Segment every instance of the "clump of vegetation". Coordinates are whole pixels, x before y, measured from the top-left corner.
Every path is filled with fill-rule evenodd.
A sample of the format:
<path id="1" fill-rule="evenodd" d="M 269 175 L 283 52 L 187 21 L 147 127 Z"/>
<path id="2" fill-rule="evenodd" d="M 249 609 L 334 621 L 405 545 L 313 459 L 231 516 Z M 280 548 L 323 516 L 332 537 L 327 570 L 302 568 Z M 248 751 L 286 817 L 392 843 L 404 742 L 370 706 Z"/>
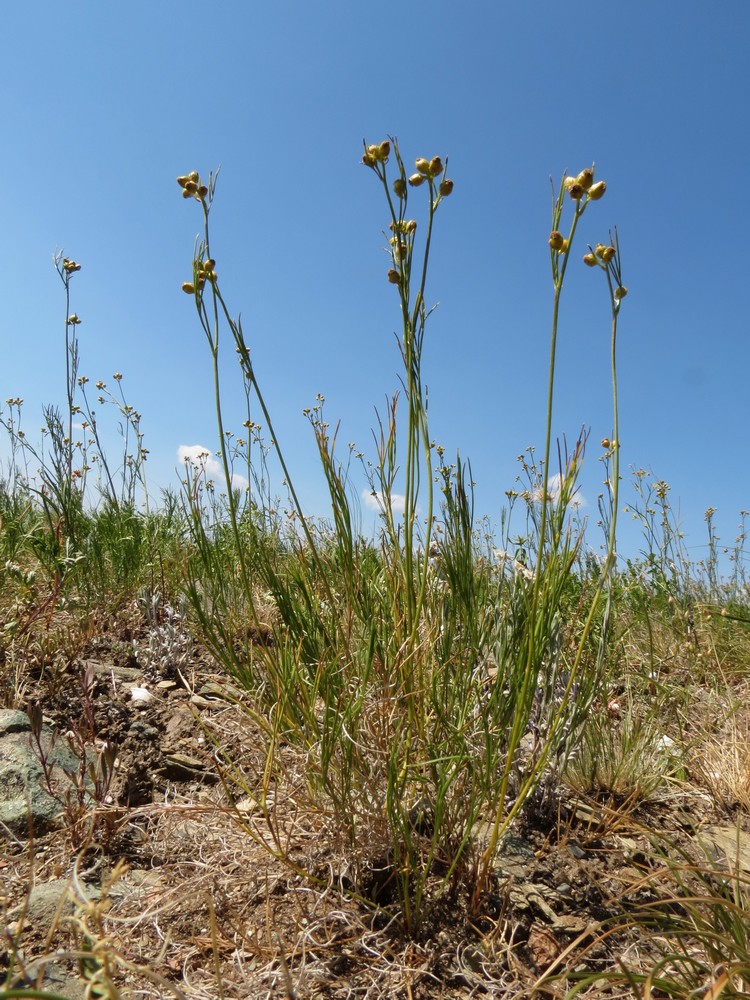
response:
<path id="1" fill-rule="evenodd" d="M 689 964 L 663 944 L 651 972 L 622 959 L 617 970 L 596 958 L 604 940 L 627 932 L 630 898 L 607 902 L 611 931 L 581 933 L 555 951 L 533 923 L 518 937 L 508 860 L 520 835 L 540 835 L 539 853 L 617 833 L 636 816 L 650 855 L 657 834 L 646 826 L 647 812 L 698 786 L 716 809 L 747 816 L 747 747 L 738 736 L 736 695 L 746 678 L 748 592 L 744 574 L 744 512 L 727 582 L 719 572 L 720 548 L 708 511 L 709 558 L 697 568 L 689 562 L 669 505 L 669 486 L 639 469 L 628 511 L 643 524 L 644 557 L 621 564 L 615 553 L 622 484 L 617 375 L 618 325 L 626 294 L 617 229 L 583 253 L 584 265 L 601 273 L 611 348 L 612 430 L 601 442 L 605 484 L 598 506 L 606 540 L 603 556 L 589 548 L 575 502 L 588 435 L 569 445 L 555 438 L 552 416 L 564 292 L 581 219 L 607 191 L 591 166 L 553 186 L 549 240 L 552 304 L 546 431 L 540 459 L 528 452 L 495 538 L 475 516 L 471 464 L 458 453 L 453 461 L 431 435 L 422 363 L 430 314 L 429 263 L 440 219 L 455 188 L 446 159 L 419 157 L 410 173 L 395 138 L 364 146 L 363 162 L 381 192 L 388 228 L 388 270 L 400 322 L 400 386 L 378 418 L 373 457 L 341 450 L 320 398 L 306 413 L 329 492 L 329 517 L 313 520 L 303 510 L 253 363 L 250 343 L 223 295 L 209 226 L 218 177 L 189 173 L 177 179 L 184 198 L 200 208 L 203 228 L 183 290 L 192 299 L 210 354 L 223 489 L 217 489 L 200 457 L 187 463 L 181 493 L 149 499 L 141 415 L 125 400 L 118 371 L 113 392 L 99 379 L 95 404 L 79 370 L 78 315 L 71 311 L 71 284 L 82 265 L 59 254 L 54 261 L 65 291 L 65 412 L 45 408 L 42 446 L 32 444 L 21 425 L 22 399 L 10 398 L 0 416 L 11 451 L 0 494 L 1 696 L 4 706 L 28 708 L 43 761 L 41 691 L 78 700 L 84 716 L 70 738 L 83 755 L 68 841 L 80 859 L 88 850 L 116 856 L 135 791 L 134 779 L 116 802 L 116 753 L 102 734 L 94 705 L 96 674 L 81 658 L 104 631 L 121 628 L 120 655 L 167 691 L 179 686 L 195 705 L 209 704 L 193 678 L 193 648 L 203 649 L 222 679 L 208 694 L 236 703 L 239 720 L 231 741 L 208 721 L 201 740 L 211 747 L 223 797 L 212 813 L 223 831 L 230 827 L 331 910 L 336 903 L 413 950 L 435 943 L 426 975 L 436 996 L 441 933 L 461 927 L 453 984 L 495 986 L 512 973 L 521 990 L 557 979 L 576 992 L 625 982 L 681 995 L 745 982 L 745 954 L 733 958 L 737 928 L 747 917 L 745 884 L 738 874 L 729 895 L 715 888 L 716 869 L 695 869 L 687 885 L 684 856 L 637 877 L 660 888 L 641 913 L 659 912 L 661 941 L 691 939 Z M 71 955 L 90 949 L 88 995 L 120 996 L 118 983 L 137 973 L 150 989 L 166 988 L 164 972 L 119 951 L 102 902 L 88 906 L 78 890 Z M 306 974 L 306 938 L 298 922 L 257 945 L 290 997 Z M 226 427 L 219 372 L 225 337 L 237 357 L 246 411 L 240 436 Z M 367 539 L 358 532 L 351 471 L 359 460 L 379 511 L 377 532 Z M 23 922 L 10 928 L 5 997 L 32 982 L 22 949 Z M 215 994 L 226 995 L 215 895 L 207 898 Z M 123 457 L 112 463 L 102 448 L 101 414 L 115 410 L 123 439 Z M 107 766 L 87 781 L 86 746 Z M 277 501 L 269 459 L 279 468 L 287 501 Z M 694 731 L 696 702 L 712 713 L 710 724 Z M 196 760 L 173 755 L 169 767 L 195 770 Z M 724 754 L 727 719 L 734 719 L 731 755 Z M 132 698 L 152 701 L 152 691 L 136 685 Z M 728 955 L 724 973 L 714 972 L 722 947 Z M 571 885 L 549 888 L 563 904 Z M 315 842 L 299 849 L 299 828 Z M 124 875 L 117 867 L 106 892 Z M 154 739 L 143 722 L 138 738 Z"/>

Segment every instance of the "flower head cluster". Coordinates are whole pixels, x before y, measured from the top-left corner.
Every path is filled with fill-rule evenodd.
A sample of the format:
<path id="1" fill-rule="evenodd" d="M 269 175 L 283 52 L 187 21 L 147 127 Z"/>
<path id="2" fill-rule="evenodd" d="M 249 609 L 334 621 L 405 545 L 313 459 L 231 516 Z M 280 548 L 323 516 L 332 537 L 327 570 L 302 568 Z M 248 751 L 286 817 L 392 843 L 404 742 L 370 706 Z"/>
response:
<path id="1" fill-rule="evenodd" d="M 177 182 L 182 189 L 183 198 L 193 198 L 199 201 L 204 201 L 208 195 L 209 191 L 208 187 L 202 183 L 198 172 L 192 171 L 190 174 L 177 177 Z"/>
<path id="2" fill-rule="evenodd" d="M 621 267 L 619 257 L 619 243 L 616 230 L 613 240 L 610 232 L 610 244 L 597 243 L 593 248 L 589 245 L 589 252 L 584 255 L 583 260 L 586 265 L 592 268 L 598 267 L 607 272 L 611 282 L 612 294 L 617 306 L 629 291 L 622 283 Z"/>
<path id="3" fill-rule="evenodd" d="M 184 282 L 181 289 L 187 294 L 195 294 L 196 289 L 201 292 L 206 282 L 214 283 L 218 280 L 218 276 L 215 270 L 215 261 L 212 257 L 205 260 L 197 257 L 194 261 L 194 273 L 193 282 Z"/>
<path id="4" fill-rule="evenodd" d="M 445 168 L 442 160 L 438 155 L 429 160 L 425 158 L 417 158 L 415 162 L 416 172 L 408 178 L 408 183 L 413 187 L 418 187 L 426 181 L 433 181 L 442 174 L 443 176 L 438 186 L 439 192 L 442 196 L 447 197 L 453 192 L 453 181 L 445 176 Z"/>
<path id="5" fill-rule="evenodd" d="M 579 201 L 582 199 L 599 200 L 604 194 L 606 190 L 606 184 L 604 181 L 594 182 L 594 167 L 593 164 L 591 168 L 586 168 L 575 177 L 566 177 L 563 183 L 566 190 L 572 199 Z"/>
<path id="6" fill-rule="evenodd" d="M 374 168 L 379 163 L 386 164 L 390 155 L 391 148 L 389 140 L 384 140 L 378 145 L 373 144 L 365 146 L 365 151 L 362 159 L 362 163 L 367 166 Z"/>

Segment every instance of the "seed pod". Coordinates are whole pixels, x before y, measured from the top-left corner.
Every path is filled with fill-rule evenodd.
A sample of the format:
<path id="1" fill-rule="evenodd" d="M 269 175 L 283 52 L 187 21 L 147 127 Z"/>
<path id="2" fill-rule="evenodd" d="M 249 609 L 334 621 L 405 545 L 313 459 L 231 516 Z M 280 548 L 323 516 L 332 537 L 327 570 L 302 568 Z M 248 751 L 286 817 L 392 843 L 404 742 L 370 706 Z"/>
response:
<path id="1" fill-rule="evenodd" d="M 394 181 L 393 186 L 393 191 L 399 198 L 403 197 L 406 191 L 406 183 L 404 178 L 400 177 Z"/>
<path id="2" fill-rule="evenodd" d="M 177 182 L 180 186 L 184 188 L 187 183 L 189 179 L 187 176 L 182 175 L 177 177 Z"/>
<path id="3" fill-rule="evenodd" d="M 618 300 L 624 298 L 628 293 L 627 288 L 623 286 L 619 286 L 615 289 L 614 294 Z"/>
<path id="4" fill-rule="evenodd" d="M 369 167 L 375 167 L 376 160 L 369 151 L 366 151 L 362 158 L 362 163 Z"/>
<path id="5" fill-rule="evenodd" d="M 440 157 L 436 156 L 430 161 L 429 166 L 429 174 L 431 177 L 435 177 L 440 174 L 443 170 L 443 166 L 442 161 Z"/>
<path id="6" fill-rule="evenodd" d="M 551 232 L 548 242 L 551 249 L 559 252 L 562 248 L 565 242 L 565 240 L 562 233 L 556 230 Z"/>
<path id="7" fill-rule="evenodd" d="M 386 161 L 390 154 L 390 142 L 387 140 L 382 141 L 378 148 L 378 156 L 381 161 L 384 162 Z"/>
<path id="8" fill-rule="evenodd" d="M 390 283 L 395 284 L 400 284 L 400 276 L 399 272 L 394 268 L 390 268 L 387 273 L 387 278 Z"/>
<path id="9" fill-rule="evenodd" d="M 597 259 L 595 254 L 589 251 L 583 258 L 584 263 L 589 267 L 593 267 L 597 266 Z"/>
<path id="10" fill-rule="evenodd" d="M 427 176 L 430 169 L 430 165 L 428 161 L 424 158 L 418 158 L 415 162 L 415 166 L 419 173 Z"/>
<path id="11" fill-rule="evenodd" d="M 593 168 L 586 168 L 576 177 L 576 181 L 586 192 L 592 187 L 594 180 L 594 172 Z"/>
<path id="12" fill-rule="evenodd" d="M 604 194 L 606 190 L 606 184 L 604 181 L 600 181 L 592 185 L 592 186 L 588 191 L 588 197 L 592 200 L 599 200 Z"/>
<path id="13" fill-rule="evenodd" d="M 195 288 L 193 284 L 189 282 L 184 282 L 181 287 L 183 291 L 187 294 L 195 294 Z"/>
<path id="14" fill-rule="evenodd" d="M 408 181 L 411 186 L 416 187 L 420 186 L 424 182 L 425 178 L 421 173 L 415 173 L 408 178 Z"/>
<path id="15" fill-rule="evenodd" d="M 584 188 L 579 184 L 577 180 L 574 180 L 567 188 L 569 194 L 571 198 L 578 201 L 583 197 L 584 192 Z"/>
<path id="16" fill-rule="evenodd" d="M 441 196 L 446 197 L 450 195 L 453 191 L 454 183 L 452 179 L 446 178 L 440 183 L 439 188 L 439 192 Z"/>
<path id="17" fill-rule="evenodd" d="M 605 437 L 601 440 L 601 446 L 606 449 L 609 449 L 611 446 L 611 440 Z"/>

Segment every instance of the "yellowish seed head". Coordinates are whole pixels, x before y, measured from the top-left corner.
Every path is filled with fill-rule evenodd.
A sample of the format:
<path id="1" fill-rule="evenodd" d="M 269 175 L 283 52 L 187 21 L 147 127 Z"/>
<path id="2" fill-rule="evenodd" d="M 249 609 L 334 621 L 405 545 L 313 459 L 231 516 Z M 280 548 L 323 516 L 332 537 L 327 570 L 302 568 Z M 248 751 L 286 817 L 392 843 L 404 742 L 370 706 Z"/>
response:
<path id="1" fill-rule="evenodd" d="M 628 293 L 628 289 L 623 286 L 618 286 L 614 292 L 615 297 L 619 300 L 625 297 Z"/>
<path id="2" fill-rule="evenodd" d="M 594 170 L 592 166 L 591 168 L 586 168 L 578 174 L 576 181 L 585 191 L 589 191 L 593 184 L 594 180 Z"/>
<path id="3" fill-rule="evenodd" d="M 588 190 L 588 197 L 592 200 L 599 200 L 604 194 L 606 190 L 606 183 L 603 181 L 599 181 L 591 186 Z"/>
<path id="4" fill-rule="evenodd" d="M 595 254 L 589 251 L 583 258 L 584 263 L 589 267 L 593 267 L 597 266 L 597 259 Z"/>
<path id="5" fill-rule="evenodd" d="M 441 158 L 437 156 L 430 161 L 429 166 L 429 174 L 431 177 L 435 177 L 439 175 L 443 170 L 443 166 Z"/>
<path id="6" fill-rule="evenodd" d="M 424 158 L 417 158 L 415 161 L 415 166 L 418 172 L 426 176 L 428 175 L 430 168 L 430 163 Z"/>
<path id="7" fill-rule="evenodd" d="M 387 160 L 390 154 L 390 142 L 387 140 L 382 141 L 378 148 L 378 157 L 383 163 Z"/>
<path id="8" fill-rule="evenodd" d="M 565 242 L 565 240 L 562 233 L 556 230 L 551 232 L 548 242 L 551 249 L 559 252 L 562 248 Z"/>
<path id="9" fill-rule="evenodd" d="M 408 178 L 408 181 L 411 186 L 416 187 L 420 186 L 424 182 L 425 178 L 421 173 L 415 173 Z"/>
<path id="10" fill-rule="evenodd" d="M 187 294 L 195 294 L 195 287 L 192 283 L 188 282 L 183 282 L 181 287 L 183 291 Z"/>

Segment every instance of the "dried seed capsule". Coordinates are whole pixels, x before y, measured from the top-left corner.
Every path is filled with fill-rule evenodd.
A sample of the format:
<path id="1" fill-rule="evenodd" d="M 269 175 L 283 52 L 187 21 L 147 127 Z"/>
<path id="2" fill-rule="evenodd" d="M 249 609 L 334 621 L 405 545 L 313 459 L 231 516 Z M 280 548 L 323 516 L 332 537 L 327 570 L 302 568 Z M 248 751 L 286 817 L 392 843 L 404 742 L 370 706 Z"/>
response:
<path id="1" fill-rule="evenodd" d="M 443 172 L 443 166 L 441 158 L 437 156 L 430 161 L 429 166 L 429 174 L 432 178 L 438 175 Z"/>
<path id="2" fill-rule="evenodd" d="M 193 284 L 189 282 L 184 282 L 181 287 L 183 291 L 187 294 L 195 294 L 195 288 Z"/>
<path id="3" fill-rule="evenodd" d="M 592 186 L 588 191 L 588 197 L 592 200 L 599 200 L 604 194 L 606 190 L 606 184 L 604 181 L 600 181 L 592 185 Z"/>
<path id="4" fill-rule="evenodd" d="M 618 286 L 613 293 L 618 300 L 623 298 L 627 295 L 628 291 L 626 287 L 622 286 Z"/>
<path id="5" fill-rule="evenodd" d="M 594 180 L 594 172 L 593 168 L 586 168 L 578 174 L 576 181 L 586 192 L 592 187 Z"/>
<path id="6" fill-rule="evenodd" d="M 415 161 L 415 166 L 419 173 L 426 176 L 429 172 L 430 166 L 429 162 L 424 158 L 417 158 Z"/>
<path id="7" fill-rule="evenodd" d="M 387 275 L 388 281 L 393 284 L 400 284 L 400 277 L 399 272 L 394 268 L 388 269 Z"/>
<path id="8" fill-rule="evenodd" d="M 378 156 L 381 161 L 384 162 L 386 161 L 390 154 L 390 142 L 387 140 L 382 141 L 378 148 Z"/>
<path id="9" fill-rule="evenodd" d="M 408 181 L 411 186 L 416 187 L 420 186 L 424 182 L 425 178 L 421 173 L 415 173 L 408 178 Z"/>
<path id="10" fill-rule="evenodd" d="M 597 259 L 595 254 L 589 251 L 583 258 L 584 263 L 590 267 L 594 267 L 597 266 Z"/>
<path id="11" fill-rule="evenodd" d="M 556 230 L 551 232 L 548 242 L 551 249 L 555 251 L 560 251 L 565 243 L 565 240 L 562 233 Z"/>
<path id="12" fill-rule="evenodd" d="M 403 197 L 406 191 L 406 183 L 404 178 L 400 177 L 394 181 L 393 186 L 393 191 L 399 198 Z"/>
<path id="13" fill-rule="evenodd" d="M 439 192 L 441 196 L 446 197 L 450 195 L 453 191 L 454 183 L 452 179 L 446 178 L 440 183 L 439 188 Z"/>

